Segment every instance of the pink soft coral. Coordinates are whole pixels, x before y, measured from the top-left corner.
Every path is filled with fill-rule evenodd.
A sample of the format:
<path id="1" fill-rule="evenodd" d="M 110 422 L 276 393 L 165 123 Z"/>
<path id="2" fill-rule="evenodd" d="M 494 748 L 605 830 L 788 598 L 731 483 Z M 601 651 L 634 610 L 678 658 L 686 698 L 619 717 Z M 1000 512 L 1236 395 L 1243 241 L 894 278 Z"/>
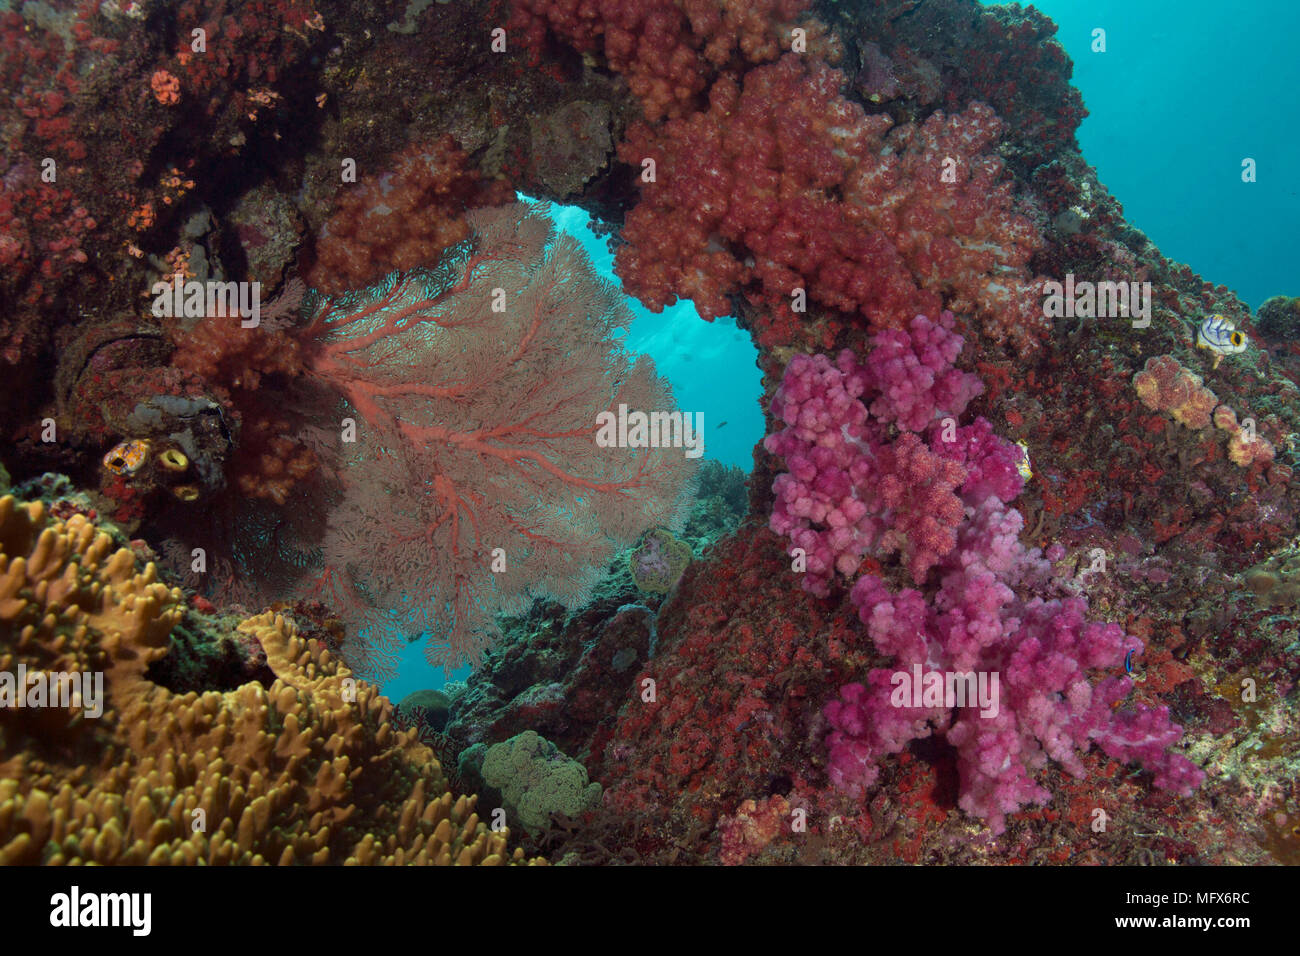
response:
<path id="1" fill-rule="evenodd" d="M 1047 557 L 1020 544 L 1023 516 L 1008 504 L 1021 492 L 1020 450 L 997 436 L 984 418 L 958 428 L 955 418 L 980 390 L 978 380 L 952 367 L 962 345 L 946 314 L 936 324 L 917 316 L 907 330 L 881 332 L 863 363 L 847 350 L 833 363 L 824 356 L 797 356 L 790 364 L 772 410 L 788 427 L 766 439 L 766 449 L 785 458 L 789 471 L 776 479 L 771 527 L 808 553 L 803 587 L 824 597 L 837 576 L 851 580 L 869 553 L 881 558 L 898 550 L 917 588 L 893 592 L 879 576 L 859 576 L 849 593 L 876 651 L 892 660 L 892 667 L 874 669 L 826 705 L 830 781 L 856 795 L 876 784 L 881 760 L 917 738 L 938 733 L 957 749 L 962 808 L 1002 832 L 1007 814 L 1051 798 L 1034 776 L 1051 759 L 1076 777 L 1085 775 L 1081 757 L 1094 743 L 1114 758 L 1138 762 L 1154 773 L 1154 785 L 1186 795 L 1204 778 L 1192 762 L 1169 749 L 1182 735 L 1165 708 L 1116 709 L 1133 687 L 1126 676 L 1090 682 L 1089 673 L 1121 666 L 1126 652 L 1142 648 L 1117 625 L 1088 622 L 1086 600 L 1061 592 Z M 997 680 L 993 707 L 958 705 L 954 699 L 898 699 L 894 682 L 898 676 L 969 674 Z"/>
<path id="2" fill-rule="evenodd" d="M 956 492 L 969 478 L 958 443 L 949 449 L 948 436 L 935 431 L 928 443 L 912 430 L 891 441 L 890 427 L 919 429 L 945 416 L 960 414 L 981 388 L 976 377 L 951 367 L 963 340 L 952 331 L 953 317 L 946 312 L 936 323 L 917 315 L 906 330 L 892 330 L 879 334 L 865 364 L 846 349 L 834 363 L 824 355 L 794 357 L 771 408 L 787 427 L 764 441 L 767 450 L 785 458 L 788 471 L 774 482 L 775 505 L 771 520 L 772 529 L 791 538 L 791 553 L 802 548 L 808 565 L 803 587 L 824 597 L 832 573 L 854 574 L 867 551 L 900 552 L 916 582 L 923 580 L 931 566 L 954 546 L 954 530 L 964 517 Z"/>

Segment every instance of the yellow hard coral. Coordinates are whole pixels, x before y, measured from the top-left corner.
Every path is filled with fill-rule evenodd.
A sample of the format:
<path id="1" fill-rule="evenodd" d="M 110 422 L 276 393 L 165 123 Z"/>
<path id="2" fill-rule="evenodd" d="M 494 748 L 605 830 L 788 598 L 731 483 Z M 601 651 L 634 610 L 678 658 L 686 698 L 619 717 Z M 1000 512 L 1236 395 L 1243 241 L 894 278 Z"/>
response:
<path id="1" fill-rule="evenodd" d="M 166 652 L 169 634 L 182 617 L 182 593 L 159 582 L 152 564 L 140 570 L 131 551 L 119 548 L 86 517 L 53 518 L 43 507 L 0 497 L 0 673 L 102 672 L 105 698 L 102 716 L 89 718 L 78 708 L 1 708 L 0 717 L 0 863 L 198 863 L 495 864 L 524 861 L 521 850 L 508 851 L 508 831 L 492 832 L 477 818 L 474 796 L 453 796 L 432 752 L 411 734 L 392 730 L 390 703 L 372 687 L 359 682 L 316 641 L 302 638 L 291 621 L 270 613 L 248 619 L 237 630 L 263 647 L 275 678 L 270 687 L 248 682 L 230 691 L 176 694 L 146 678 L 148 664 Z"/>

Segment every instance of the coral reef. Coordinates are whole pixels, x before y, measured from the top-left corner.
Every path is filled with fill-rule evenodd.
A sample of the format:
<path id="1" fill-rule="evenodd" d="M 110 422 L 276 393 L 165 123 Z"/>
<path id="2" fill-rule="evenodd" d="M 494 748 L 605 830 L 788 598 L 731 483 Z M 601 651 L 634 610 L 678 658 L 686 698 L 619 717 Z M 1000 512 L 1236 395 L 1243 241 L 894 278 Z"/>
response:
<path id="1" fill-rule="evenodd" d="M 1260 334 L 1270 339 L 1292 342 L 1300 338 L 1300 298 L 1284 296 L 1274 296 L 1264 302 L 1259 308 L 1257 314 L 1257 324 Z"/>
<path id="2" fill-rule="evenodd" d="M 953 111 L 974 100 L 986 101 L 1008 124 L 1006 154 L 1023 174 L 1074 148 L 1077 125 L 1088 115 L 1079 92 L 1069 82 L 1073 67 L 1062 45 L 1054 39 L 1058 25 L 1032 6 L 1008 5 L 982 9 L 977 13 L 964 0 L 932 0 L 919 7 L 900 0 L 884 0 L 842 12 L 832 25 L 865 46 L 874 45 L 879 53 L 865 55 L 860 86 L 903 115 L 937 107 Z"/>
<path id="3" fill-rule="evenodd" d="M 506 853 L 506 833 L 489 832 L 474 812 L 474 797 L 453 797 L 428 749 L 387 725 L 392 706 L 372 688 L 357 684 L 317 642 L 302 639 L 292 623 L 270 612 L 247 620 L 238 629 L 262 648 L 275 679 L 268 688 L 252 681 L 227 692 L 173 693 L 147 679 L 146 667 L 168 652 L 168 636 L 182 618 L 181 593 L 158 581 L 153 565 L 138 570 L 136 558 L 80 514 L 55 519 L 40 502 L 24 504 L 9 496 L 0 499 L 0 628 L 5 672 L 30 675 L 24 694 L 59 674 L 62 705 L 3 710 L 5 780 L 0 795 L 0 857 L 7 863 L 291 863 L 295 862 L 494 863 L 522 860 L 521 852 Z M 68 690 L 64 680 L 97 674 L 95 689 Z"/>
<path id="4" fill-rule="evenodd" d="M 589 783 L 587 772 L 581 764 L 565 756 L 552 744 L 532 731 L 525 732 L 486 749 L 481 766 L 482 779 L 489 786 L 501 790 L 508 819 L 517 819 L 525 828 L 535 831 L 547 825 L 556 813 L 575 818 L 600 802 L 601 791 L 599 783 Z"/>
<path id="5" fill-rule="evenodd" d="M 750 798 L 741 803 L 734 816 L 721 818 L 718 828 L 723 843 L 718 858 L 723 865 L 740 865 L 750 857 L 760 852 L 782 832 L 790 815 L 790 803 L 782 795 L 773 795 L 760 802 Z"/>
<path id="6" fill-rule="evenodd" d="M 1300 351 L 1296 299 L 1277 295 L 1258 310 L 1167 257 L 1127 219 L 1074 142 L 1084 109 L 1053 23 L 1034 9 L 951 0 L 810 3 L 805 0 L 518 0 L 359 5 L 330 0 L 181 0 L 172 4 L 50 0 L 7 5 L 0 15 L 0 267 L 0 420 L 16 498 L 0 500 L 0 672 L 104 674 L 104 703 L 1 709 L 0 857 L 6 862 L 522 862 L 522 849 L 572 863 L 1266 863 L 1298 860 L 1296 538 L 1300 502 Z M 680 525 L 689 461 L 661 450 L 592 448 L 597 411 L 671 402 L 651 370 L 615 345 L 626 318 L 614 295 L 536 215 L 496 209 L 517 191 L 577 204 L 598 218 L 628 291 L 653 310 L 688 296 L 706 319 L 731 314 L 758 345 L 769 431 L 749 475 L 705 464 L 693 513 Z M 916 666 L 998 671 L 1003 695 L 996 719 L 943 703 L 893 709 L 884 676 Z M 509 739 L 572 756 L 564 805 L 523 800 L 523 764 L 480 802 L 455 795 Z M 478 662 L 464 690 L 429 692 L 394 710 L 368 685 L 422 638 L 438 663 Z M 261 324 L 245 329 L 227 307 L 157 315 L 150 292 L 174 278 L 261 285 Z M 1119 315 L 1046 309 L 1044 278 L 1131 287 Z M 1243 348 L 1225 355 L 1196 347 L 1198 325 L 1216 313 L 1244 333 Z M 506 790 L 529 823 L 510 841 L 477 819 Z M 1124 822 L 1102 833 L 1089 826 L 1097 807 Z"/>
<path id="7" fill-rule="evenodd" d="M 590 604 L 573 613 L 552 602 L 536 601 L 527 614 L 501 619 L 502 638 L 469 677 L 467 689 L 455 697 L 446 731 L 451 755 L 460 753 L 476 745 L 497 743 L 531 728 L 583 763 L 602 750 L 621 708 L 633 690 L 637 669 L 653 656 L 657 635 L 657 613 L 666 595 L 640 591 L 630 570 L 633 548 L 612 560 L 604 578 L 595 586 Z M 696 559 L 736 529 L 744 508 L 739 470 L 705 460 L 685 534 L 697 542 Z"/>
<path id="8" fill-rule="evenodd" d="M 398 709 L 408 720 L 434 732 L 443 731 L 449 716 L 451 698 L 441 690 L 421 690 L 408 695 L 398 704 Z"/>

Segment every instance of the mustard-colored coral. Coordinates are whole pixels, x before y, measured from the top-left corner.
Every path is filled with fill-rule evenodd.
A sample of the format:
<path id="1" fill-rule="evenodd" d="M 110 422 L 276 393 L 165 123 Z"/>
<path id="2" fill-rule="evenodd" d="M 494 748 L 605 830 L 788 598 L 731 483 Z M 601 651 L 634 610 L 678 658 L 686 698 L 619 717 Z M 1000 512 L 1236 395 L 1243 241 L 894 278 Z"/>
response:
<path id="1" fill-rule="evenodd" d="M 1300 606 L 1300 538 L 1242 574 L 1242 579 L 1248 589 L 1254 593 L 1259 604 L 1266 607 Z"/>
<path id="2" fill-rule="evenodd" d="M 152 564 L 140 570 L 133 555 L 79 514 L 64 521 L 48 515 L 43 506 L 0 497 L 0 673 L 103 673 L 103 714 L 90 717 L 84 696 L 78 706 L 0 709 L 0 863 L 201 863 L 494 864 L 523 861 L 522 851 L 507 852 L 508 831 L 492 832 L 477 818 L 474 796 L 454 797 L 431 750 L 390 725 L 391 705 L 373 687 L 359 682 L 317 642 L 300 637 L 292 623 L 270 612 L 243 622 L 238 631 L 262 644 L 275 679 L 269 688 L 251 682 L 227 692 L 175 694 L 145 677 L 148 664 L 167 652 L 169 634 L 182 617 L 182 593 L 160 582 Z"/>

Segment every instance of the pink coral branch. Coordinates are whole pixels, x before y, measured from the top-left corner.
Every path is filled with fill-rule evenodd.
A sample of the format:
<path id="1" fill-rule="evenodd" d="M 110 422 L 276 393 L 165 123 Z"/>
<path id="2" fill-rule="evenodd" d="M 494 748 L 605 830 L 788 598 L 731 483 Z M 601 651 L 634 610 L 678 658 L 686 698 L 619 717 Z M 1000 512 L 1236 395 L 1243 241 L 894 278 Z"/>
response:
<path id="1" fill-rule="evenodd" d="M 1187 758 L 1170 750 L 1182 735 L 1164 708 L 1114 712 L 1132 686 L 1126 678 L 1089 683 L 1087 672 L 1113 667 L 1141 644 L 1116 625 L 1086 622 L 1087 602 L 1055 593 L 1049 561 L 1019 542 L 1024 519 L 1008 503 L 1020 493 L 1019 452 L 981 419 L 959 428 L 940 419 L 958 415 L 980 390 L 978 381 L 952 367 L 962 345 L 947 314 L 936 325 L 918 316 L 907 329 L 880 333 L 864 363 L 845 350 L 833 364 L 826 356 L 794 356 L 771 407 L 786 427 L 765 440 L 766 449 L 784 458 L 788 471 L 776 477 L 771 528 L 808 553 L 803 588 L 824 597 L 838 576 L 851 580 L 868 554 L 883 558 L 897 550 L 917 586 L 894 593 L 874 574 L 859 576 L 849 593 L 876 651 L 892 659 L 893 667 L 874 669 L 825 705 L 830 781 L 859 797 L 877 781 L 881 760 L 920 737 L 941 733 L 957 751 L 961 784 L 960 807 L 1002 832 L 1007 814 L 1051 797 L 1031 776 L 1051 758 L 1076 777 L 1085 775 L 1080 755 L 1095 743 L 1113 757 L 1139 762 L 1154 773 L 1154 785 L 1186 795 L 1205 777 Z M 967 702 L 894 697 L 897 673 L 941 678 L 951 673 L 997 677 L 999 697 L 991 708 Z M 1151 370 L 1150 392 L 1164 389 Z"/>

